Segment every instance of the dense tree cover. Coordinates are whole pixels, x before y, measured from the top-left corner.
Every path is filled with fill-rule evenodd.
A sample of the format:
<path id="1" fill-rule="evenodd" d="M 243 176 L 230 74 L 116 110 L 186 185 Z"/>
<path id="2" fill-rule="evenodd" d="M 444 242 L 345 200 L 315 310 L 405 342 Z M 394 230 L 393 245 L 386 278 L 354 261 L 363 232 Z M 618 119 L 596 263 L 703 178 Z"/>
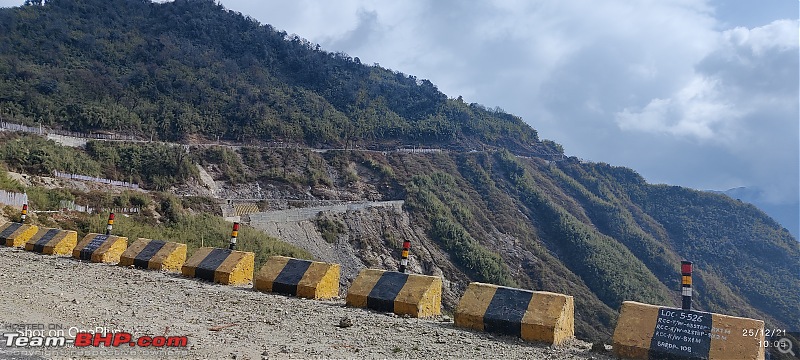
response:
<path id="1" fill-rule="evenodd" d="M 479 281 L 509 286 L 516 286 L 515 281 L 511 278 L 509 270 L 499 255 L 490 251 L 474 239 L 461 223 L 473 220 L 471 212 L 452 194 L 458 192 L 457 186 L 454 179 L 446 173 L 435 173 L 430 176 L 424 175 L 416 175 L 408 188 L 409 193 L 407 199 L 409 208 L 417 211 L 430 221 L 430 237 L 440 243 L 472 277 Z"/>
<path id="2" fill-rule="evenodd" d="M 4 161 L 10 170 L 39 175 L 51 176 L 56 171 L 103 178 L 134 183 L 151 190 L 166 190 L 175 184 L 179 184 L 196 175 L 197 171 L 189 155 L 183 148 L 154 143 L 141 144 L 135 143 L 110 143 L 98 141 L 88 141 L 85 151 L 79 151 L 61 146 L 52 141 L 33 135 L 18 135 L 5 133 L 0 135 L 0 161 Z"/>
<path id="3" fill-rule="evenodd" d="M 156 190 L 167 190 L 176 183 L 183 183 L 189 178 L 197 175 L 197 170 L 185 148 L 154 143 L 139 144 L 135 143 L 110 143 L 99 141 L 89 141 L 86 147 L 86 151 L 103 169 L 103 176 L 110 178 L 140 184 L 148 188 Z"/>
<path id="4" fill-rule="evenodd" d="M 787 319 L 798 319 L 800 252 L 800 244 L 776 223 L 754 207 L 720 195 L 673 187 L 648 184 L 633 170 L 606 165 L 568 161 L 549 163 L 543 160 L 520 158 L 506 151 L 458 154 L 398 155 L 387 157 L 397 179 L 405 186 L 408 208 L 429 231 L 432 239 L 439 241 L 473 279 L 485 279 L 459 257 L 480 252 L 453 244 L 464 238 L 500 256 L 512 280 L 522 287 L 567 293 L 575 296 L 577 333 L 588 338 L 604 338 L 615 322 L 614 312 L 625 299 L 669 306 L 679 306 L 680 274 L 679 265 L 682 258 L 695 261 L 695 307 L 708 311 L 765 319 L 769 326 L 793 326 Z M 484 270 L 494 274 L 504 274 L 487 256 Z M 493 277 L 493 282 L 502 283 L 501 277 Z M 459 237 L 461 228 L 469 237 Z"/>
<path id="5" fill-rule="evenodd" d="M 520 200 L 525 204 L 529 211 L 535 209 L 536 213 L 529 215 L 542 219 L 541 227 L 547 234 L 555 251 L 560 254 L 560 258 L 575 272 L 582 277 L 595 294 L 608 305 L 619 306 L 624 300 L 635 300 L 651 303 L 667 303 L 670 297 L 666 289 L 641 260 L 636 258 L 619 240 L 606 236 L 586 223 L 580 221 L 566 210 L 555 204 L 552 198 L 547 196 L 544 187 L 537 184 L 537 179 L 517 159 L 507 152 L 498 152 L 496 156 L 500 170 L 505 174 L 518 192 Z M 617 209 L 609 208 L 605 212 L 611 212 Z"/>
<path id="6" fill-rule="evenodd" d="M 790 319 L 800 319 L 800 244 L 785 229 L 754 206 L 717 194 L 673 186 L 648 184 L 637 174 L 629 169 L 602 164 L 564 163 L 552 172 L 562 179 L 569 178 L 581 194 L 575 196 L 591 215 L 591 220 L 600 232 L 613 237 L 635 254 L 670 289 L 680 289 L 677 264 L 681 258 L 695 262 L 695 290 L 700 293 L 695 298 L 696 305 L 707 310 L 765 319 L 770 324 L 782 324 L 790 327 L 795 326 Z"/>
<path id="7" fill-rule="evenodd" d="M 555 143 L 539 141 L 535 130 L 513 115 L 447 97 L 429 81 L 374 65 L 368 66 L 346 54 L 328 52 L 296 36 L 291 36 L 224 8 L 211 0 L 180 0 L 160 4 L 142 0 L 48 0 L 46 4 L 0 9 L 0 117 L 14 121 L 60 127 L 78 131 L 106 130 L 134 134 L 153 139 L 183 140 L 192 135 L 243 141 L 287 141 L 319 146 L 348 147 L 356 146 L 387 147 L 418 145 L 454 147 L 469 149 L 487 146 L 502 146 L 529 153 L 553 153 L 562 151 Z"/>
<path id="8" fill-rule="evenodd" d="M 99 177 L 102 173 L 101 166 L 84 152 L 74 152 L 67 148 L 59 146 L 54 141 L 49 141 L 39 136 L 27 135 L 22 136 L 11 133 L 0 133 L 0 159 L 8 165 L 9 170 L 32 174 L 52 176 L 54 171 L 59 171 Z"/>

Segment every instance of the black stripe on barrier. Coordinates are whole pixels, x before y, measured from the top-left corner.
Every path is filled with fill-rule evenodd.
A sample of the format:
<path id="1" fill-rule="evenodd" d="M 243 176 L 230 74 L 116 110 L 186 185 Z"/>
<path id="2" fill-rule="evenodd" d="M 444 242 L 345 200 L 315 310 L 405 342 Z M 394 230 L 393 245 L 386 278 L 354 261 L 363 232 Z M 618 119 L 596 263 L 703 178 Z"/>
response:
<path id="1" fill-rule="evenodd" d="M 404 286 L 408 278 L 408 274 L 396 272 L 385 272 L 376 283 L 370 292 L 367 298 L 367 307 L 376 310 L 386 312 L 394 312 L 394 302 L 397 296 Z"/>
<path id="2" fill-rule="evenodd" d="M 96 235 L 80 252 L 80 260 L 91 260 L 92 253 L 98 249 L 109 237 L 109 235 Z"/>
<path id="3" fill-rule="evenodd" d="M 148 269 L 150 260 L 157 252 L 161 250 L 166 243 L 165 241 L 157 240 L 151 240 L 137 255 L 134 259 L 133 264 L 134 266 L 139 268 Z"/>
<path id="4" fill-rule="evenodd" d="M 667 308 L 659 308 L 656 324 L 650 344 L 649 358 L 654 359 L 708 359 L 710 348 L 713 322 L 711 313 L 697 311 Z"/>
<path id="5" fill-rule="evenodd" d="M 304 261 L 296 259 L 290 259 L 273 282 L 272 289 L 273 292 L 292 295 L 297 295 L 297 286 L 307 270 L 311 266 L 311 261 Z"/>
<path id="6" fill-rule="evenodd" d="M 14 223 L 16 222 L 12 223 L 5 229 L 1 232 L 0 233 L 0 238 L 5 239 L 6 239 L 10 236 L 24 224 L 20 223 Z"/>
<path id="7" fill-rule="evenodd" d="M 44 246 L 56 236 L 61 230 L 57 229 L 49 229 L 40 239 L 36 241 L 33 247 L 33 251 L 39 253 L 43 253 L 44 249 Z"/>
<path id="8" fill-rule="evenodd" d="M 485 331 L 521 337 L 521 323 L 529 305 L 533 294 L 530 292 L 500 287 L 496 291 L 483 317 Z"/>
<path id="9" fill-rule="evenodd" d="M 198 278 L 213 282 L 215 272 L 220 265 L 225 261 L 230 254 L 232 250 L 224 249 L 214 248 L 198 265 L 195 271 L 195 277 Z"/>

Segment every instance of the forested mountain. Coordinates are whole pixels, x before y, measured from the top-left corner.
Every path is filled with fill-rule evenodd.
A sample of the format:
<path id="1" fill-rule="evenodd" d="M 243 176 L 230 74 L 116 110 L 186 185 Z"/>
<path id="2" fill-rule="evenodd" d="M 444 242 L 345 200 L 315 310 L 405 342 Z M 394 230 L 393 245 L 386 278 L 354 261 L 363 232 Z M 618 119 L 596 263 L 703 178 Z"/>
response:
<path id="1" fill-rule="evenodd" d="M 375 66 L 367 66 L 346 54 L 328 52 L 298 37 L 293 37 L 208 1 L 177 1 L 165 4 L 152 4 L 147 1 L 87 1 L 51 0 L 44 6 L 28 6 L 0 11 L 0 32 L 4 38 L 0 46 L 0 72 L 5 75 L 0 88 L 0 114 L 8 118 L 83 131 L 103 129 L 138 134 L 157 139 L 181 140 L 193 134 L 221 139 L 301 142 L 316 146 L 351 147 L 357 145 L 430 145 L 469 148 L 488 144 L 541 153 L 561 153 L 560 148 L 552 142 L 540 143 L 536 132 L 515 116 L 445 96 L 430 81 Z"/>
<path id="2" fill-rule="evenodd" d="M 193 160 L 246 171 L 231 171 L 230 182 L 298 185 L 324 199 L 324 188 L 360 182 L 372 184 L 382 199 L 404 199 L 412 219 L 468 279 L 575 295 L 578 336 L 598 339 L 610 336 L 621 301 L 632 300 L 676 306 L 679 298 L 681 258 L 695 261 L 696 306 L 704 310 L 765 319 L 770 326 L 795 327 L 800 316 L 800 243 L 759 209 L 721 195 L 672 186 L 647 184 L 634 170 L 564 158 L 560 145 L 538 138 L 536 131 L 514 115 L 447 97 L 431 82 L 362 62 L 343 53 L 332 53 L 207 0 L 178 0 L 160 5 L 144 0 L 51 0 L 43 4 L 0 10 L 0 116 L 3 120 L 83 131 L 110 131 L 172 141 L 217 137 L 246 144 L 286 142 L 316 147 L 387 149 L 419 145 L 451 150 L 427 154 L 347 152 L 318 153 L 300 149 L 243 148 Z M 5 141 L 0 154 L 13 169 L 36 172 L 66 170 L 122 180 L 137 176 L 144 186 L 159 190 L 197 175 L 189 160 L 162 148 L 90 143 L 80 161 L 71 160 L 41 141 Z"/>

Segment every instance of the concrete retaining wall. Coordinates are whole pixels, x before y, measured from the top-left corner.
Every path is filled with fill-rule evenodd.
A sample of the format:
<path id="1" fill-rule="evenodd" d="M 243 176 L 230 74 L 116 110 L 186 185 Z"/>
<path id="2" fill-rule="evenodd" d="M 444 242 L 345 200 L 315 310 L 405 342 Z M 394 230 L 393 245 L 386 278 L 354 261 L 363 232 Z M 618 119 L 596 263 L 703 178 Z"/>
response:
<path id="1" fill-rule="evenodd" d="M 253 213 L 249 214 L 251 225 L 255 227 L 264 226 L 268 223 L 283 222 L 295 222 L 314 219 L 321 212 L 343 213 L 349 211 L 359 211 L 373 207 L 385 207 L 394 208 L 401 212 L 404 200 L 397 200 L 395 201 L 374 202 L 360 203 L 353 203 L 325 206 L 292 209 Z"/>

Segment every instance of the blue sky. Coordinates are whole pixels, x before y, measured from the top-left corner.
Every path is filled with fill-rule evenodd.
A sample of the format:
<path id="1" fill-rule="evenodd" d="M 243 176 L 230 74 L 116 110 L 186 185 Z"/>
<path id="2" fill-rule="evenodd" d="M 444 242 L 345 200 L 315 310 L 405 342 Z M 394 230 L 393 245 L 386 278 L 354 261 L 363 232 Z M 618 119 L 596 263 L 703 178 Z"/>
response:
<path id="1" fill-rule="evenodd" d="M 800 197 L 800 137 L 798 47 L 798 0 L 639 0 L 540 0 L 417 0 L 395 1 L 353 0 L 306 0 L 284 1 L 258 0 L 219 0 L 226 7 L 321 45 L 327 51 L 342 51 L 363 61 L 431 80 L 447 95 L 502 109 L 519 116 L 539 131 L 540 137 L 562 143 L 568 155 L 633 168 L 650 181 L 719 191 L 742 186 L 761 189 L 760 201 L 775 204 L 797 204 Z M 0 0 L 0 6 L 19 5 L 22 1 Z"/>

